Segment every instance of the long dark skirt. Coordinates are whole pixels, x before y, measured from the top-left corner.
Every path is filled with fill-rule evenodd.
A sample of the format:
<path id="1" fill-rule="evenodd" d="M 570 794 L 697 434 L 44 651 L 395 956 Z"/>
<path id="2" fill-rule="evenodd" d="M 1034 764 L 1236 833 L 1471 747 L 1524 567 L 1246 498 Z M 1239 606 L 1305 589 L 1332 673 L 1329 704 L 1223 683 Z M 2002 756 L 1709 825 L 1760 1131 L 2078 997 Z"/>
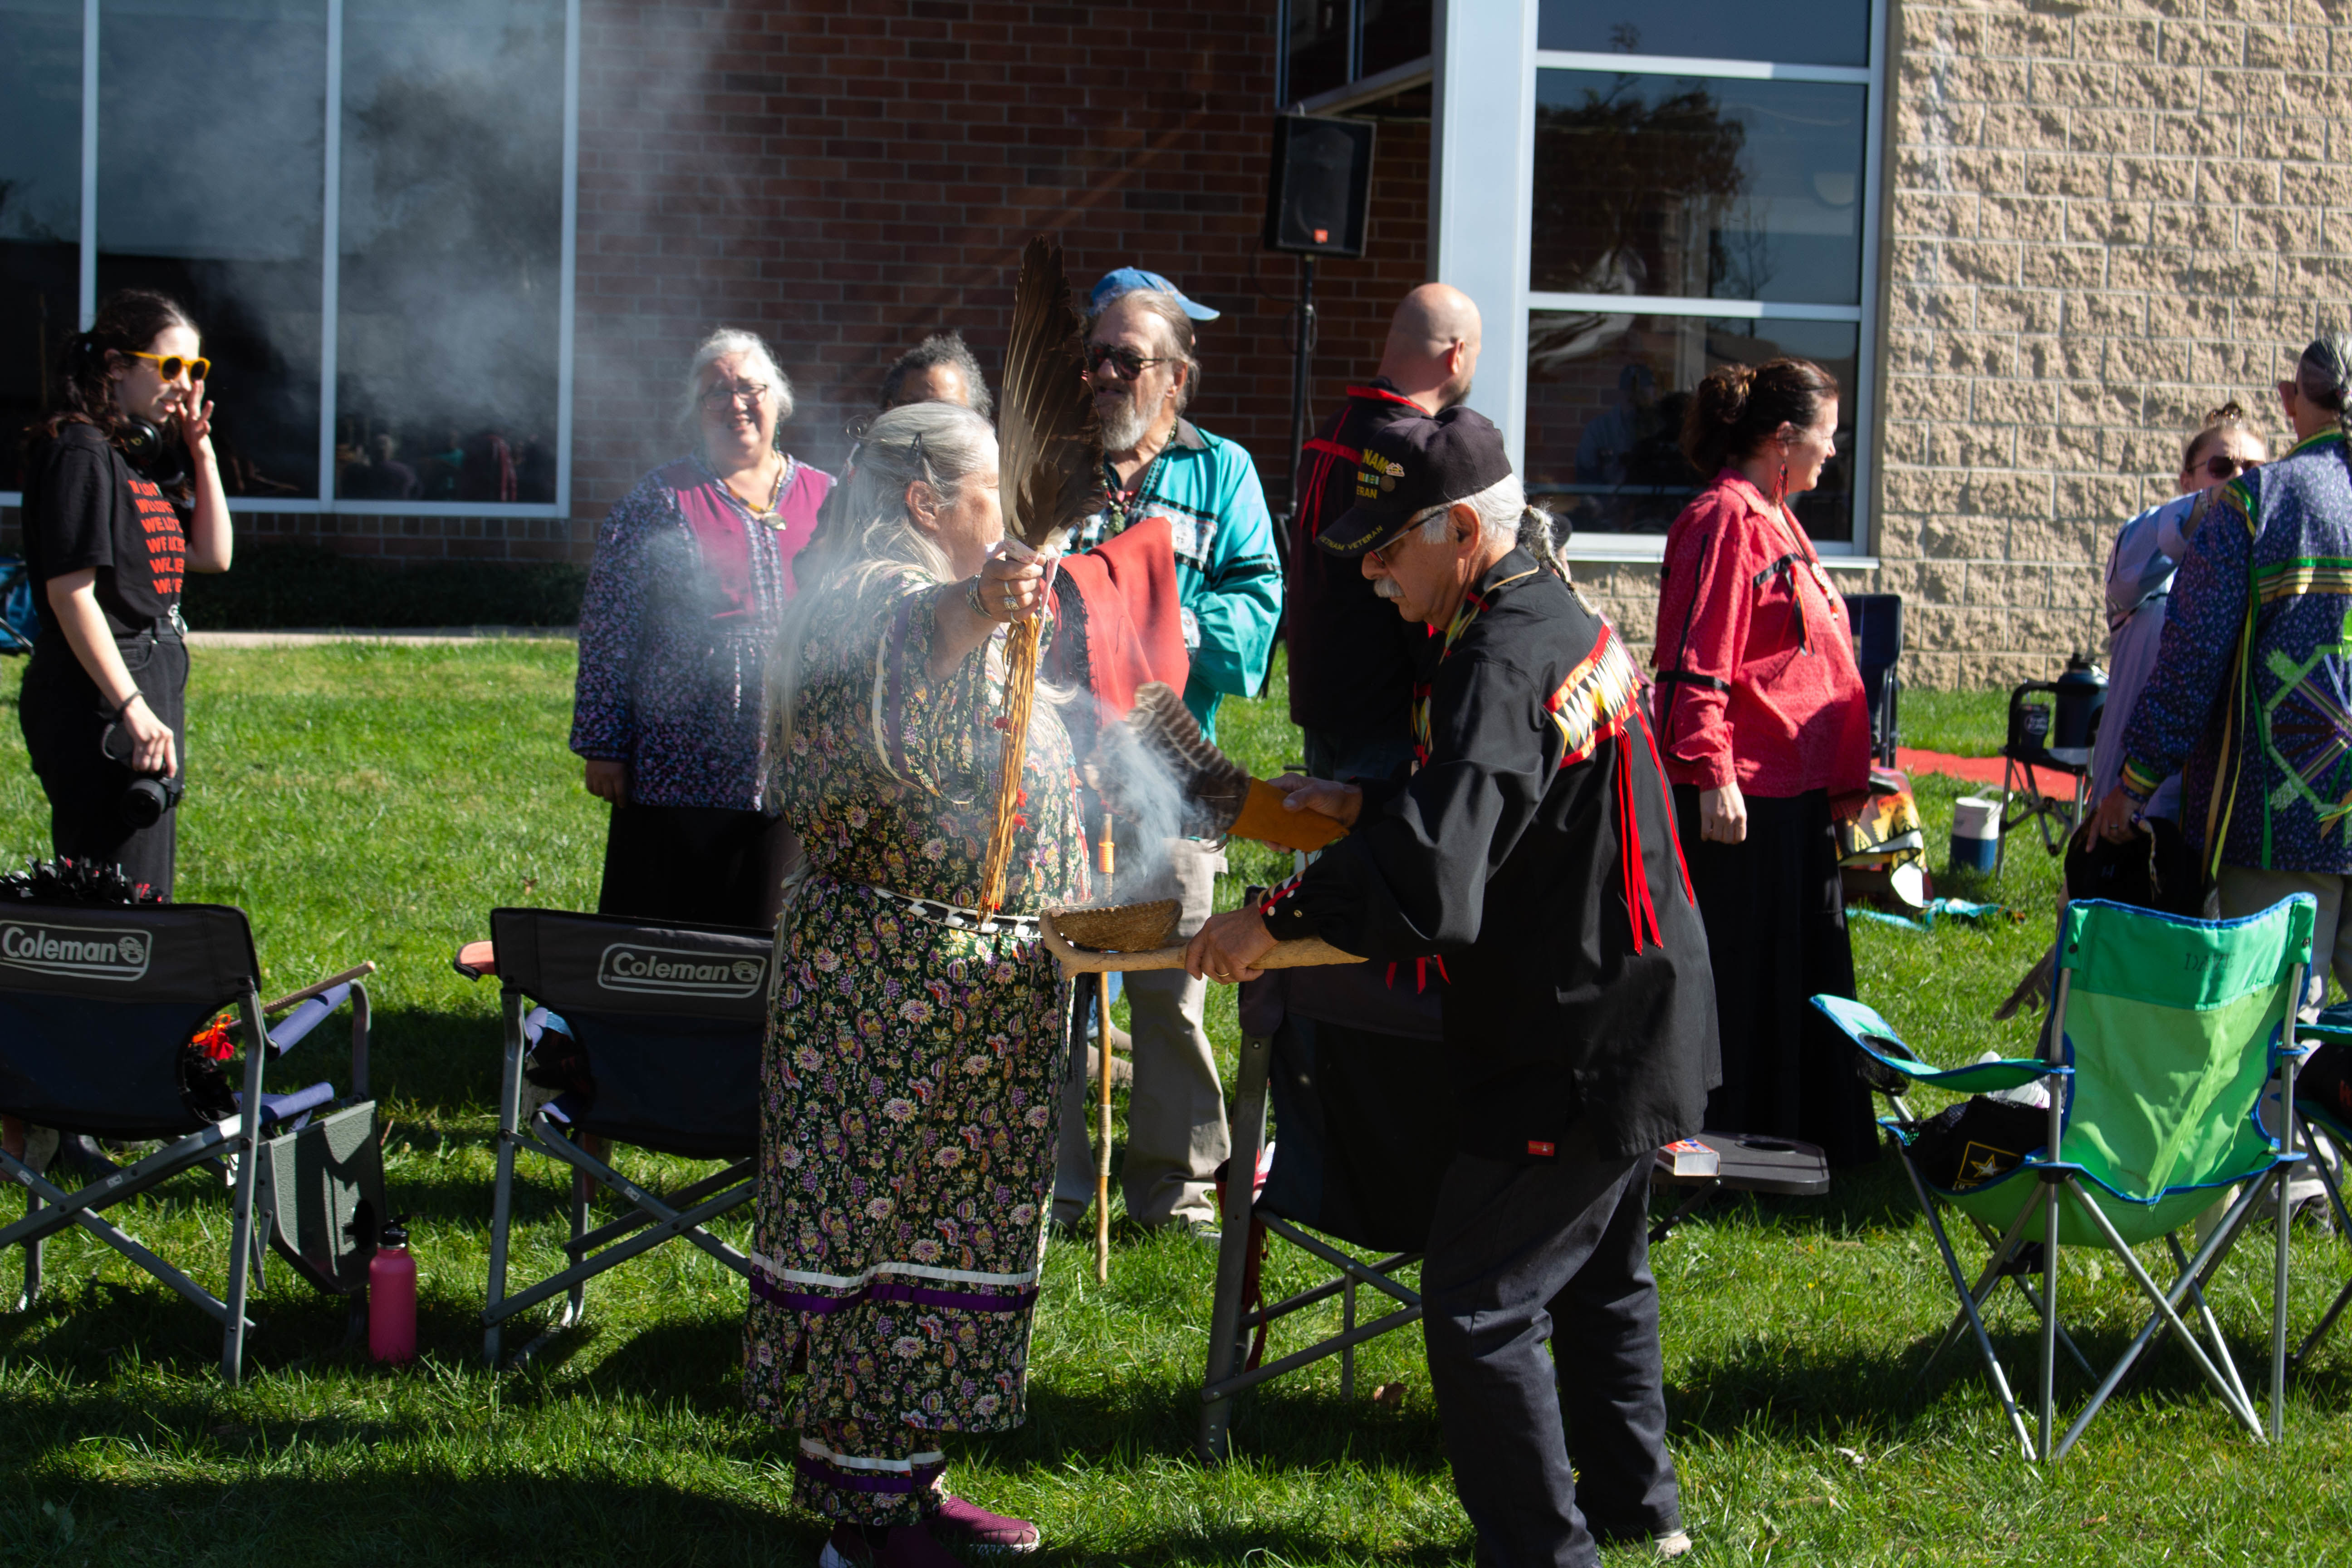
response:
<path id="1" fill-rule="evenodd" d="M 802 858 L 800 843 L 780 816 L 728 809 L 631 805 L 612 810 L 597 912 L 652 921 L 673 921 L 772 930 L 779 915 L 783 878 Z"/>
<path id="2" fill-rule="evenodd" d="M 1748 797 L 1746 842 L 1734 847 L 1701 838 L 1698 789 L 1675 786 L 1678 831 L 1707 934 L 1717 1000 L 1724 1082 L 1708 1098 L 1706 1130 L 1791 1137 L 1822 1146 L 1833 1166 L 1875 1160 L 1879 1149 L 1867 1088 L 1853 1071 L 1854 1050 L 1808 1002 L 1816 994 L 1853 996 L 1854 974 L 1826 791 L 1790 797 Z"/>

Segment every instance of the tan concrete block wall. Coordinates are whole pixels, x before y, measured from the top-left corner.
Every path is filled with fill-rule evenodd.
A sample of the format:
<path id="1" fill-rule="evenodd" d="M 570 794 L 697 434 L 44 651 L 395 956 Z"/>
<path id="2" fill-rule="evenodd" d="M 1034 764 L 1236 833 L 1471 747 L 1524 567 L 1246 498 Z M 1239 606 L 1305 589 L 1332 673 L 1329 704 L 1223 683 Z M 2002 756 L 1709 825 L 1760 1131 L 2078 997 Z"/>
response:
<path id="1" fill-rule="evenodd" d="M 1906 595 L 1908 680 L 1916 685 L 2002 685 L 2053 675 L 2073 647 L 2105 649 L 2100 581 L 2109 543 L 2122 521 L 2172 494 L 2183 440 L 2205 410 L 2234 396 L 2279 445 L 2287 435 L 2270 389 L 2313 334 L 2352 321 L 2352 27 L 2333 25 L 2318 0 L 1991 0 L 1979 5 L 1893 2 L 1877 471 L 1873 543 L 1880 571 L 1838 574 L 1842 588 Z M 1657 595 L 1654 567 L 1580 563 L 1578 578 L 1646 655 Z"/>
<path id="2" fill-rule="evenodd" d="M 2098 578 L 2117 524 L 2171 494 L 2182 440 L 2203 411 L 2232 395 L 2278 438 L 2285 434 L 2270 389 L 2315 331 L 2345 326 L 2352 299 L 2352 26 L 2333 26 L 2316 0 L 2098 0 L 2084 5 L 1897 4 L 1889 132 L 1884 408 L 1875 549 L 1885 564 L 1871 585 L 1906 595 L 1907 675 L 1916 685 L 2005 683 L 2053 674 L 2072 647 L 2105 647 Z"/>

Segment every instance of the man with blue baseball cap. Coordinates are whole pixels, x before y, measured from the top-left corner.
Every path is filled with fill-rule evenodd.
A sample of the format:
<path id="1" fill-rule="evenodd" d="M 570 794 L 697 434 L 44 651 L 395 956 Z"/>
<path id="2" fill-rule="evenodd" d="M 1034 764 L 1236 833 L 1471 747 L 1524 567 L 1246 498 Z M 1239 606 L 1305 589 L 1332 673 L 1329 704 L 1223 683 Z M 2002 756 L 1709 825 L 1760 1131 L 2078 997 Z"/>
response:
<path id="1" fill-rule="evenodd" d="M 1159 273 L 1129 266 L 1112 270 L 1097 282 L 1090 295 L 1087 314 L 1097 318 L 1112 302 L 1126 294 L 1140 289 L 1164 294 L 1193 321 L 1206 321 L 1219 319 L 1222 312 L 1187 298 L 1174 284 Z"/>
<path id="2" fill-rule="evenodd" d="M 1265 678 L 1284 596 L 1271 517 L 1249 453 L 1182 417 L 1201 375 L 1193 327 L 1219 313 L 1187 298 L 1164 276 L 1130 267 L 1110 272 L 1095 287 L 1086 354 L 1106 452 L 1107 508 L 1078 531 L 1071 548 L 1087 550 L 1134 526 L 1165 525 L 1171 539 L 1182 638 L 1190 661 L 1182 698 L 1211 739 L 1223 696 L 1255 696 Z M 1148 1226 L 1176 1223 L 1199 1230 L 1214 1224 L 1213 1175 L 1230 1150 L 1220 1079 L 1202 1021 L 1206 986 L 1178 971 L 1126 975 L 1131 1015 L 1132 1081 L 1121 1182 L 1129 1217 Z M 1210 912 L 1223 854 L 1212 842 L 1179 837 L 1141 844 L 1123 821 L 1116 833 L 1119 900 L 1177 898 L 1182 911 L 1178 931 L 1188 936 Z M 1094 1194 L 1082 1097 L 1066 1103 L 1057 1163 L 1055 1218 L 1076 1224 Z M 1083 1074 L 1073 1077 L 1073 1096 L 1083 1097 Z"/>

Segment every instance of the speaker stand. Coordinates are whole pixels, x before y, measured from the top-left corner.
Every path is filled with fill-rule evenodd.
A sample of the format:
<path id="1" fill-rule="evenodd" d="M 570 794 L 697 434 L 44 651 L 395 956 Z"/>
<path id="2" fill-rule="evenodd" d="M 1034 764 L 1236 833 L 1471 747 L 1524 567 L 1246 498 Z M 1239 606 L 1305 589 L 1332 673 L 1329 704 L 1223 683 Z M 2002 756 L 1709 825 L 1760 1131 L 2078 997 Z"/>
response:
<path id="1" fill-rule="evenodd" d="M 1290 516 L 1295 528 L 1300 506 L 1303 474 L 1303 455 L 1307 435 L 1307 405 L 1311 363 L 1311 347 L 1316 327 L 1316 308 L 1312 300 L 1317 258 L 1307 255 L 1300 257 L 1299 291 L 1296 329 L 1290 484 Z"/>

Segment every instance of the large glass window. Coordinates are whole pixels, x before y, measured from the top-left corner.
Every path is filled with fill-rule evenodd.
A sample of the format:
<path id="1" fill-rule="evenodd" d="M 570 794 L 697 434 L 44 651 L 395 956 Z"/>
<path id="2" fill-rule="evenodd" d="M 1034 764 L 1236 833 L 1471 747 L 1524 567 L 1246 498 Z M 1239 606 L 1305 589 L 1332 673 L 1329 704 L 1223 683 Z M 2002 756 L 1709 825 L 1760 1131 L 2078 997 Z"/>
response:
<path id="1" fill-rule="evenodd" d="M 547 502 L 554 499 L 561 260 L 564 16 L 562 0 L 345 0 L 338 374 L 337 494 L 355 499 Z"/>
<path id="2" fill-rule="evenodd" d="M 1730 363 L 1755 364 L 1783 355 L 1811 359 L 1850 390 L 1857 385 L 1859 327 L 1848 322 L 1578 311 L 1536 311 L 1531 314 L 1526 423 L 1527 480 L 1580 535 L 1662 535 L 1705 481 L 1684 457 L 1677 443 L 1692 393 L 1708 371 Z M 1851 392 L 1841 401 L 1837 454 L 1814 489 L 1797 498 L 1794 510 L 1814 538 L 1844 541 L 1853 532 L 1854 401 Z"/>
<path id="3" fill-rule="evenodd" d="M 112 289 L 152 287 L 186 303 L 203 331 L 226 484 L 248 510 L 560 511 L 567 502 L 572 167 L 579 0 L 0 0 L 0 410 L 1 485 L 16 488 L 14 432 L 43 411 L 58 347 Z M 84 57 L 94 12 L 96 55 Z"/>
<path id="4" fill-rule="evenodd" d="M 327 0 L 121 0 L 100 7 L 99 77 L 96 286 L 99 298 L 126 286 L 158 289 L 187 306 L 215 371 L 206 388 L 217 409 L 216 448 L 231 494 L 317 498 Z"/>
<path id="5" fill-rule="evenodd" d="M 1431 55 L 1434 0 L 1283 0 L 1278 27 L 1281 44 L 1277 100 L 1287 106 L 1335 92 L 1366 79 L 1421 63 Z"/>
<path id="6" fill-rule="evenodd" d="M 20 486 L 18 430 L 47 413 L 58 352 L 79 323 L 79 283 L 82 5 L 79 0 L 0 0 L 0 489 L 14 490 Z"/>
<path id="7" fill-rule="evenodd" d="M 1717 366 L 1790 355 L 1816 361 L 1841 383 L 1839 458 L 1796 509 L 1811 534 L 1834 551 L 1860 544 L 1869 456 L 1853 438 L 1868 426 L 1874 359 L 1865 306 L 1873 290 L 1879 71 L 1873 60 L 1884 0 L 1824 0 L 1798 29 L 1731 0 L 1542 0 L 1538 19 L 1529 264 L 1524 469 L 1531 490 L 1550 497 L 1591 548 L 1656 539 L 1706 481 L 1679 452 L 1681 419 L 1698 380 Z"/>
<path id="8" fill-rule="evenodd" d="M 1854 305 L 1860 302 L 1862 170 L 1866 88 L 1847 84 L 1733 80 L 1550 69 L 1538 72 L 1530 286 L 1543 291 L 1607 292 Z"/>
<path id="9" fill-rule="evenodd" d="M 1808 0 L 1801 11 L 1757 4 L 1755 0 L 1541 0 L 1538 14 L 1538 49 L 1549 51 L 1609 52 L 1728 59 L 1793 61 L 1819 65 L 1862 67 L 1869 64 L 1871 0 Z"/>

